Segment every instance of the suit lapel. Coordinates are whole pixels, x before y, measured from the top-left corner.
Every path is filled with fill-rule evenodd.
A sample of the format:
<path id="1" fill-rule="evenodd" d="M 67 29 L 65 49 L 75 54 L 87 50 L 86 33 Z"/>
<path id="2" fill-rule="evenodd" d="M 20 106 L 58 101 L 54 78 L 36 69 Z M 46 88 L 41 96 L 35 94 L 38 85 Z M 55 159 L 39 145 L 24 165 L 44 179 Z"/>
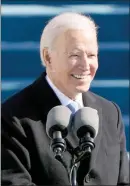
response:
<path id="1" fill-rule="evenodd" d="M 32 94 L 34 103 L 37 110 L 40 115 L 40 117 L 44 122 L 45 123 L 47 116 L 48 112 L 54 107 L 58 105 L 61 105 L 60 101 L 52 89 L 47 82 L 45 78 L 46 74 L 46 72 L 44 72 L 32 85 L 32 89 L 33 93 Z"/>
<path id="2" fill-rule="evenodd" d="M 100 142 L 102 134 L 102 109 L 99 105 L 99 103 L 97 103 L 97 99 L 95 97 L 92 93 L 88 91 L 87 93 L 83 93 L 83 100 L 84 106 L 89 107 L 90 107 L 97 110 L 98 111 L 99 119 L 99 126 L 98 133 L 94 141 L 95 143 L 95 147 L 92 152 L 90 160 L 89 170 L 87 171 L 91 171 L 92 168 L 93 170 L 95 162 L 99 148 L 100 144 Z"/>

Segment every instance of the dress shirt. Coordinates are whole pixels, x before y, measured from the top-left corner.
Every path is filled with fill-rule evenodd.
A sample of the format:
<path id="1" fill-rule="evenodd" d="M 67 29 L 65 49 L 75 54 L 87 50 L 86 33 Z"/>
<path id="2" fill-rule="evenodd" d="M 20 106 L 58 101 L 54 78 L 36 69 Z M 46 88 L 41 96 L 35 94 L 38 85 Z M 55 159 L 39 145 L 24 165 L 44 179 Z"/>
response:
<path id="1" fill-rule="evenodd" d="M 73 100 L 68 97 L 61 92 L 53 83 L 47 75 L 46 74 L 46 79 L 48 83 L 55 93 L 59 99 L 62 105 L 66 106 L 70 104 L 71 104 L 71 102 L 75 101 L 79 104 L 79 108 L 82 108 L 83 107 L 82 94 L 82 93 L 77 96 L 76 100 Z"/>

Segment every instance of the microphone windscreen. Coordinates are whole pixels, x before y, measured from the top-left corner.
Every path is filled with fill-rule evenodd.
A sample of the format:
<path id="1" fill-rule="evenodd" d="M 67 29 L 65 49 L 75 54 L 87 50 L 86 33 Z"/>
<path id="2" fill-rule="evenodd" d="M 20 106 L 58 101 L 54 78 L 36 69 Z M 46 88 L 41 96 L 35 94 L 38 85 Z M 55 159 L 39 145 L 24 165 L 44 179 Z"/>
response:
<path id="1" fill-rule="evenodd" d="M 73 123 L 74 131 L 78 134 L 76 135 L 80 138 L 84 136 L 88 131 L 93 139 L 94 138 L 97 136 L 99 125 L 99 118 L 97 110 L 89 107 L 83 107 L 83 108 L 78 110 L 75 114 L 74 119 L 74 125 Z"/>
<path id="2" fill-rule="evenodd" d="M 69 124 L 71 121 L 71 117 L 72 113 L 68 107 L 64 106 L 60 105 L 62 106 L 57 106 L 52 108 L 49 112 L 47 116 L 46 128 L 46 132 L 49 137 L 52 138 L 53 138 L 53 132 L 57 131 L 61 131 L 63 139 L 64 138 L 67 136 L 68 132 L 67 128 Z"/>

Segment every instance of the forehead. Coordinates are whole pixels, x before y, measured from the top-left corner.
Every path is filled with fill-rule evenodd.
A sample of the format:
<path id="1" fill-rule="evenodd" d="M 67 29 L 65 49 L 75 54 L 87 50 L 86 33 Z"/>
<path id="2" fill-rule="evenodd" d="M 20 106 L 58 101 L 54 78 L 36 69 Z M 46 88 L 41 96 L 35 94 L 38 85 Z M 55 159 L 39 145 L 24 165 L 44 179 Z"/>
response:
<path id="1" fill-rule="evenodd" d="M 87 31 L 83 30 L 68 30 L 60 35 L 58 39 L 59 41 L 60 47 L 62 47 L 66 50 L 69 51 L 67 50 L 77 49 L 82 50 L 84 49 L 97 48 L 97 41 L 96 32 L 93 30 L 89 28 L 88 29 Z"/>
<path id="2" fill-rule="evenodd" d="M 96 42 L 96 32 L 93 30 L 89 28 L 87 29 L 89 30 L 84 31 L 86 30 L 67 30 L 66 33 L 65 31 L 63 35 L 65 40 L 67 41 L 70 40 L 74 42 L 78 41 L 85 42 L 89 42 L 91 40 L 95 40 Z"/>
<path id="3" fill-rule="evenodd" d="M 65 36 L 65 43 L 68 51 L 69 50 L 80 50 L 78 51 L 87 50 L 96 50 L 97 48 L 97 39 L 95 31 L 88 29 L 88 31 L 78 30 L 74 31 L 76 30 L 71 30 L 65 33 L 64 38 Z"/>

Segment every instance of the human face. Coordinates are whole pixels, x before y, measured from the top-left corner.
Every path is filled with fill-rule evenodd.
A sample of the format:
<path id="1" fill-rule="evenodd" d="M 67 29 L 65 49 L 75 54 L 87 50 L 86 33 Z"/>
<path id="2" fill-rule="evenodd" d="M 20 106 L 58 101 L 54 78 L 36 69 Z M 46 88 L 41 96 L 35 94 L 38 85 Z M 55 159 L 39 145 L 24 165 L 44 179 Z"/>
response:
<path id="1" fill-rule="evenodd" d="M 98 60 L 97 55 L 98 51 L 97 40 L 95 32 L 91 29 L 87 32 L 83 30 L 68 30 L 60 35 L 56 40 L 54 49 L 51 51 L 50 56 L 50 62 L 47 66 L 47 73 L 50 78 L 57 88 L 67 96 L 73 99 L 80 93 L 82 93 L 88 91 L 90 84 L 94 77 L 98 67 Z"/>

